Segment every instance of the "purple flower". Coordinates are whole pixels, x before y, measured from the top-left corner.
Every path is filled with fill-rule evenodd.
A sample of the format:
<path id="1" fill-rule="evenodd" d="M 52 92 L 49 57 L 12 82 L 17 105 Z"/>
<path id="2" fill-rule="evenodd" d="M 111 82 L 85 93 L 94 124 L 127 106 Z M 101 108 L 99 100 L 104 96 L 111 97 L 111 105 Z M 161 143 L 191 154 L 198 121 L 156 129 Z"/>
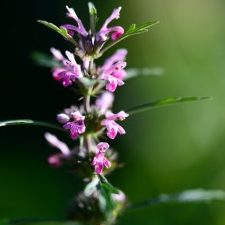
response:
<path id="1" fill-rule="evenodd" d="M 53 75 L 54 79 L 62 83 L 63 86 L 66 87 L 70 86 L 77 78 L 79 78 L 83 77 L 83 74 L 82 74 L 80 65 L 77 64 L 75 60 L 74 55 L 68 51 L 66 51 L 67 59 L 62 55 L 60 51 L 54 48 L 51 48 L 51 51 L 55 60 L 61 64 L 61 66 L 53 68 Z"/>
<path id="2" fill-rule="evenodd" d="M 94 165 L 95 171 L 97 174 L 101 174 L 103 171 L 104 167 L 109 168 L 111 167 L 111 164 L 109 160 L 105 157 L 105 153 L 108 148 L 109 148 L 109 144 L 105 142 L 100 142 L 97 146 L 97 151 L 95 156 L 92 162 L 93 167 Z"/>
<path id="3" fill-rule="evenodd" d="M 98 71 L 100 74 L 101 79 L 105 80 L 107 81 L 106 88 L 108 91 L 113 92 L 116 90 L 117 86 L 121 86 L 124 84 L 123 80 L 126 75 L 126 71 L 124 69 L 126 66 L 126 62 L 124 61 L 127 54 L 127 50 L 125 49 L 119 49 L 121 50 L 117 50 L 111 57 L 107 59 L 102 67 L 98 69 Z"/>
<path id="4" fill-rule="evenodd" d="M 72 36 L 76 33 L 79 34 L 84 37 L 88 36 L 88 33 L 85 28 L 82 22 L 77 16 L 73 8 L 69 8 L 67 5 L 66 8 L 68 12 L 67 11 L 67 16 L 75 20 L 76 24 L 77 24 L 76 26 L 69 24 L 61 25 L 66 29 L 67 29 L 68 34 Z"/>
<path id="5" fill-rule="evenodd" d="M 122 126 L 121 126 L 114 121 L 118 120 L 122 121 L 124 119 L 130 115 L 127 114 L 123 111 L 120 112 L 116 114 L 115 114 L 114 114 L 110 112 L 106 113 L 106 119 L 104 119 L 101 123 L 101 125 L 105 126 L 107 131 L 107 136 L 111 139 L 115 139 L 115 138 L 119 132 L 120 135 L 122 135 L 126 133 Z"/>
<path id="6" fill-rule="evenodd" d="M 96 35 L 96 40 L 99 41 L 103 41 L 103 42 L 109 39 L 111 35 L 111 39 L 114 41 L 121 37 L 123 35 L 124 31 L 124 30 L 121 26 L 117 26 L 109 27 L 108 26 L 113 20 L 118 19 L 119 19 L 120 15 L 121 7 L 117 7 L 119 8 L 114 9 L 111 15 L 107 18 L 105 22 L 99 31 Z"/>
<path id="7" fill-rule="evenodd" d="M 113 55 L 106 60 L 105 60 L 104 64 L 100 69 L 100 71 L 104 71 L 110 68 L 111 66 L 120 61 L 125 61 L 128 51 L 125 49 L 118 49 Z"/>
<path id="8" fill-rule="evenodd" d="M 57 115 L 57 119 L 60 123 L 64 124 L 63 127 L 64 129 L 69 130 L 71 138 L 74 140 L 81 134 L 85 132 L 86 128 L 84 121 L 85 120 L 85 116 L 82 116 L 80 112 L 78 111 L 77 111 L 70 113 L 70 116 L 69 116 L 66 114 L 62 113 Z"/>
<path id="9" fill-rule="evenodd" d="M 100 95 L 96 101 L 96 107 L 100 112 L 101 114 L 105 114 L 110 107 L 111 109 L 114 99 L 114 97 L 112 93 L 108 92 L 104 92 L 104 93 Z"/>
<path id="10" fill-rule="evenodd" d="M 54 167 L 58 167 L 62 164 L 61 159 L 66 158 L 68 158 L 71 154 L 71 152 L 67 145 L 59 140 L 57 137 L 49 133 L 46 133 L 45 136 L 46 139 L 49 144 L 54 147 L 60 150 L 62 152 L 58 154 L 51 155 L 48 159 L 49 164 Z"/>

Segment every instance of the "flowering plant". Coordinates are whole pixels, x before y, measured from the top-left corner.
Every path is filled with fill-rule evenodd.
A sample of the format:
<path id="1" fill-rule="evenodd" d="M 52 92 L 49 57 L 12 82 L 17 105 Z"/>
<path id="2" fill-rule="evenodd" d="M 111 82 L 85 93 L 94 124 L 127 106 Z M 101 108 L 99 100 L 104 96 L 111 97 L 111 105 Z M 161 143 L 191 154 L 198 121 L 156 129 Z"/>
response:
<path id="1" fill-rule="evenodd" d="M 142 74 L 144 70 L 125 69 L 127 65 L 126 61 L 127 49 L 119 49 L 110 57 L 104 61 L 103 65 L 99 65 L 97 61 L 108 50 L 121 41 L 131 36 L 147 32 L 149 28 L 158 23 L 157 21 L 150 22 L 139 25 L 133 24 L 125 31 L 123 27 L 109 25 L 114 20 L 119 19 L 120 15 L 121 7 L 114 9 L 112 13 L 98 30 L 96 28 L 97 20 L 97 10 L 93 4 L 89 2 L 90 25 L 90 29 L 86 29 L 72 7 L 66 6 L 67 13 L 67 17 L 73 20 L 73 24 L 64 24 L 59 27 L 51 23 L 41 20 L 38 22 L 52 29 L 64 37 L 64 39 L 72 44 L 73 49 L 62 54 L 57 48 L 51 48 L 52 57 L 40 55 L 35 55 L 39 63 L 46 66 L 50 66 L 53 78 L 57 82 L 64 87 L 75 90 L 78 94 L 80 98 L 79 102 L 61 111 L 57 116 L 58 125 L 51 124 L 46 122 L 36 121 L 24 119 L 20 120 L 4 121 L 0 123 L 0 127 L 14 125 L 37 125 L 59 130 L 67 133 L 74 142 L 74 146 L 69 146 L 50 133 L 45 133 L 45 138 L 50 145 L 60 152 L 49 156 L 48 161 L 51 166 L 56 167 L 66 165 L 82 177 L 85 183 L 84 188 L 72 201 L 68 211 L 68 216 L 67 220 L 72 221 L 76 224 L 90 224 L 97 225 L 104 224 L 109 225 L 115 223 L 120 215 L 127 210 L 131 210 L 171 201 L 176 202 L 195 201 L 218 200 L 225 200 L 225 192 L 219 191 L 191 190 L 176 194 L 168 195 L 162 195 L 157 198 L 152 199 L 136 204 L 131 204 L 123 191 L 113 186 L 106 178 L 111 172 L 119 167 L 118 155 L 114 149 L 109 145 L 108 140 L 114 140 L 117 136 L 126 134 L 125 129 L 121 126 L 120 122 L 133 115 L 157 107 L 164 106 L 178 103 L 209 99 L 208 97 L 171 97 L 158 100 L 140 105 L 127 110 L 114 113 L 112 109 L 114 98 L 113 93 L 119 88 L 124 85 L 127 80 Z M 0 224 L 10 224 L 16 221 L 6 220 Z M 25 223 L 21 219 L 20 224 Z"/>

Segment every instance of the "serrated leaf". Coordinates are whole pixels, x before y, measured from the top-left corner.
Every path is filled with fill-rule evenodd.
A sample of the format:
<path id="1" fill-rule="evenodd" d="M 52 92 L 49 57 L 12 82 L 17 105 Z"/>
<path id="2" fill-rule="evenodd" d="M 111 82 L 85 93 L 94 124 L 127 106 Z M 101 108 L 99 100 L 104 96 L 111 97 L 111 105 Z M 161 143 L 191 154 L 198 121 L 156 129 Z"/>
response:
<path id="1" fill-rule="evenodd" d="M 195 96 L 191 97 L 172 97 L 161 99 L 151 102 L 146 103 L 138 106 L 136 106 L 130 109 L 126 110 L 126 112 L 130 115 L 132 115 L 150 110 L 156 108 L 160 107 L 173 105 L 183 103 L 193 102 L 197 101 L 206 100 L 210 100 L 213 98 L 211 97 L 200 97 Z"/>
<path id="2" fill-rule="evenodd" d="M 33 60 L 37 65 L 51 68 L 54 67 L 58 67 L 61 65 L 58 62 L 53 59 L 54 58 L 44 53 L 40 52 L 33 52 L 31 55 L 31 57 Z"/>
<path id="3" fill-rule="evenodd" d="M 54 24 L 46 21 L 40 20 L 38 20 L 38 22 L 44 25 L 58 33 L 63 36 L 63 37 L 74 45 L 77 46 L 77 42 L 72 38 L 73 37 L 69 35 L 67 31 L 64 27 L 58 27 Z"/>
<path id="4" fill-rule="evenodd" d="M 48 128 L 54 129 L 58 130 L 63 131 L 65 132 L 66 131 L 59 126 L 46 122 L 40 121 L 36 121 L 28 119 L 22 119 L 20 120 L 12 120 L 4 121 L 0 121 L 0 129 L 1 127 L 12 126 L 22 126 L 26 125 L 33 126 L 38 126 Z"/>
<path id="5" fill-rule="evenodd" d="M 167 203 L 201 203 L 215 201 L 225 201 L 225 191 L 221 190 L 209 190 L 199 189 L 195 189 L 193 190 L 187 190 L 183 192 L 179 193 L 171 194 L 162 194 L 155 198 L 152 198 L 136 204 L 130 205 L 129 209 L 133 210 L 146 208 Z"/>
<path id="6" fill-rule="evenodd" d="M 126 70 L 127 75 L 126 76 L 124 80 L 128 80 L 134 78 L 148 76 L 162 76 L 164 74 L 164 70 L 161 68 L 157 68 L 158 67 L 154 68 L 131 68 Z"/>

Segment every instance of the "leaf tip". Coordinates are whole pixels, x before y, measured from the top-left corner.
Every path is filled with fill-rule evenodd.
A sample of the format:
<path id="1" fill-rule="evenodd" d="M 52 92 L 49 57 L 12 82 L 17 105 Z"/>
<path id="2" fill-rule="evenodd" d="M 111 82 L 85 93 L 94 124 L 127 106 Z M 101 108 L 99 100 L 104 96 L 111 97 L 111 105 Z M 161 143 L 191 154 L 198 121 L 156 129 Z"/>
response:
<path id="1" fill-rule="evenodd" d="M 95 6 L 92 2 L 88 2 L 88 6 L 90 15 L 97 15 L 97 10 Z"/>

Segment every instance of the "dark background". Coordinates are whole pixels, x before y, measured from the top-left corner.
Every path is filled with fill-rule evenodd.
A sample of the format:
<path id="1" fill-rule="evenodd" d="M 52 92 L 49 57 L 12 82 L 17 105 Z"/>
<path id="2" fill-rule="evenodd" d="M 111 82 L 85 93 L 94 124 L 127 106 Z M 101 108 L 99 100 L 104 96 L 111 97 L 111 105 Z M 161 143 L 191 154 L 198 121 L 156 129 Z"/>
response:
<path id="1" fill-rule="evenodd" d="M 116 139 L 114 146 L 120 153 L 120 159 L 126 166 L 113 174 L 110 178 L 113 184 L 126 192 L 131 201 L 136 201 L 165 192 L 174 192 L 201 187 L 209 189 L 225 189 L 225 141 L 224 137 L 225 125 L 225 75 L 225 5 L 223 0 L 165 0 L 126 0 L 94 0 L 98 9 L 101 23 L 110 14 L 113 7 L 123 5 L 120 23 L 124 28 L 135 22 L 139 23 L 156 19 L 162 22 L 146 34 L 131 39 L 120 45 L 129 49 L 128 63 L 130 67 L 162 67 L 165 71 L 165 76 L 144 78 L 130 81 L 116 92 L 115 112 L 151 100 L 168 96 L 190 96 L 194 95 L 213 96 L 215 101 L 197 103 L 156 110 L 138 115 L 124 122 L 128 135 Z M 28 118 L 55 122 L 55 116 L 60 110 L 74 102 L 73 95 L 52 80 L 50 70 L 35 66 L 30 57 L 31 53 L 36 50 L 48 53 L 49 48 L 53 46 L 60 49 L 72 48 L 59 35 L 36 23 L 36 19 L 43 19 L 59 25 L 65 22 L 65 5 L 73 6 L 86 25 L 88 21 L 87 0 L 66 1 L 58 0 L 29 1 L 3 1 L 1 9 L 1 68 L 0 91 L 1 101 L 0 120 L 23 118 Z M 51 169 L 48 165 L 46 159 L 54 151 L 44 142 L 43 133 L 47 130 L 40 128 L 23 127 L 11 128 L 0 129 L 0 218 L 16 218 L 36 216 L 59 217 L 64 216 L 69 201 L 81 186 L 81 181 L 68 171 Z M 225 220 L 223 203 L 177 205 L 167 205 L 124 215 L 118 224 L 183 224 L 223 225 Z"/>

